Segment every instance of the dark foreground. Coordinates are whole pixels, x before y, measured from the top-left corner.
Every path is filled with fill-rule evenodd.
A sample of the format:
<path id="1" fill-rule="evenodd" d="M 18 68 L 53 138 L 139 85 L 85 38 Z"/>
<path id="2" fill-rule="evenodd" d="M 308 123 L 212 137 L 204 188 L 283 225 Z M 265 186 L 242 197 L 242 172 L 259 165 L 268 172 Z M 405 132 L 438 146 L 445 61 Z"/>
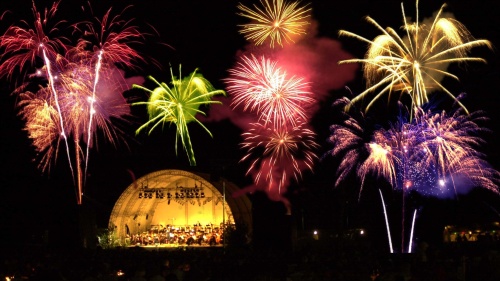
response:
<path id="1" fill-rule="evenodd" d="M 421 242 L 415 254 L 399 254 L 377 253 L 371 247 L 352 241 L 325 245 L 317 241 L 310 241 L 304 245 L 290 250 L 255 249 L 249 246 L 237 247 L 217 247 L 145 248 L 137 247 L 125 248 L 84 250 L 54 249 L 50 250 L 35 246 L 13 251 L 2 251 L 0 270 L 0 277 L 4 280 L 136 280 L 150 281 L 157 280 L 197 281 L 220 280 L 281 280 L 285 281 L 306 280 L 334 280 L 338 281 L 365 280 L 434 280 L 438 281 L 459 280 L 500 280 L 500 241 L 491 241 L 480 243 L 463 243 L 443 244 L 436 248 Z"/>

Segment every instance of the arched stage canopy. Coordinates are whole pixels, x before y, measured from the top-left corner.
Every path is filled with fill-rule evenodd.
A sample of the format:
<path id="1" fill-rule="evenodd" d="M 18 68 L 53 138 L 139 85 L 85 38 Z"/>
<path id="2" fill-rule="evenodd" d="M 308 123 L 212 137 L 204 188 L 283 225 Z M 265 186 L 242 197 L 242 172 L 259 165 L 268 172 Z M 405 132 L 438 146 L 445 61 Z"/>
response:
<path id="1" fill-rule="evenodd" d="M 126 188 L 115 204 L 110 216 L 109 227 L 114 230 L 119 239 L 125 238 L 127 234 L 133 235 L 166 226 L 177 227 L 187 227 L 195 225 L 214 228 L 219 227 L 224 223 L 229 224 L 244 224 L 251 233 L 252 225 L 252 207 L 249 198 L 245 195 L 235 197 L 231 195 L 240 190 L 236 185 L 221 178 L 216 182 L 211 182 L 209 174 L 195 173 L 179 170 L 160 170 L 146 175 L 138 179 Z"/>

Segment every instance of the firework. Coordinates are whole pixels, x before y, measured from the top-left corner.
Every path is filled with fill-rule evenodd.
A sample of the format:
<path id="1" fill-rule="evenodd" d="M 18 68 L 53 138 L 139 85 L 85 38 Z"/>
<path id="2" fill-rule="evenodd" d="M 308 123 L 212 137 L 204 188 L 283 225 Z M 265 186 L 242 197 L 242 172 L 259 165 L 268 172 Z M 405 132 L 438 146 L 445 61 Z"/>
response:
<path id="1" fill-rule="evenodd" d="M 71 46 L 71 40 L 61 36 L 62 30 L 60 21 L 50 29 L 46 26 L 57 10 L 60 1 L 57 1 L 41 15 L 33 2 L 34 25 L 30 28 L 23 20 L 21 25 L 10 26 L 0 38 L 0 47 L 4 52 L 0 66 L 0 77 L 12 78 L 15 71 L 19 71 L 24 83 L 14 91 L 21 96 L 19 115 L 26 121 L 26 129 L 40 158 L 39 168 L 43 171 L 49 171 L 51 162 L 58 156 L 60 137 L 64 140 L 69 165 L 77 191 L 77 203 L 82 204 L 83 187 L 88 164 L 89 150 L 92 145 L 92 136 L 96 136 L 96 130 L 102 131 L 104 136 L 114 144 L 121 131 L 111 123 L 112 119 L 119 121 L 129 114 L 128 104 L 120 93 L 130 88 L 117 66 L 126 67 L 133 67 L 132 61 L 141 57 L 127 45 L 143 37 L 136 27 L 131 26 L 117 16 L 110 20 L 110 9 L 98 23 L 101 32 L 96 32 L 89 22 L 75 24 L 72 35 L 81 35 L 76 42 L 75 46 Z M 40 60 L 44 65 L 33 74 L 28 75 Z M 74 161 L 70 151 L 69 137 L 74 142 Z M 40 89 L 34 93 L 27 90 L 34 84 Z M 86 151 L 81 145 L 86 144 Z M 95 40 L 87 40 L 88 36 Z"/>
<path id="2" fill-rule="evenodd" d="M 328 154 L 342 159 L 337 170 L 337 180 L 335 184 L 337 187 L 352 171 L 356 171 L 359 165 L 364 160 L 363 149 L 366 142 L 366 137 L 364 137 L 365 131 L 364 126 L 355 118 L 343 112 L 345 120 L 340 124 L 335 124 L 331 125 L 330 130 L 331 134 L 328 140 L 333 146 L 332 150 L 328 151 Z M 349 104 L 351 101 L 344 97 L 335 101 L 333 106 L 342 108 Z M 363 120 L 364 118 L 361 117 L 357 119 Z"/>
<path id="3" fill-rule="evenodd" d="M 132 43 L 138 43 L 144 37 L 137 27 L 130 24 L 132 22 L 121 19 L 121 14 L 111 17 L 111 7 L 105 14 L 102 19 L 95 18 L 95 25 L 91 22 L 86 22 L 74 25 L 76 29 L 82 31 L 80 25 L 84 27 L 84 33 L 85 37 L 80 38 L 77 46 L 73 55 L 77 57 L 81 57 L 90 62 L 88 66 L 93 65 L 94 71 L 92 95 L 90 99 L 90 110 L 88 116 L 87 144 L 87 149 L 85 157 L 85 175 L 88 167 L 90 142 L 92 134 L 91 130 L 95 112 L 94 105 L 96 98 L 96 91 L 99 81 L 102 69 L 111 68 L 115 65 L 120 65 L 127 68 L 134 68 L 137 66 L 132 62 L 143 60 L 142 56 L 134 49 L 129 45 Z M 90 45 L 92 51 L 86 51 Z"/>
<path id="4" fill-rule="evenodd" d="M 366 177 L 371 174 L 384 178 L 395 188 L 405 191 L 414 190 L 425 195 L 441 197 L 459 193 L 466 181 L 472 186 L 477 186 L 498 192 L 497 184 L 499 173 L 490 166 L 483 158 L 483 154 L 475 149 L 485 142 L 479 137 L 479 133 L 484 130 L 478 124 L 486 118 L 479 112 L 465 114 L 459 109 L 450 114 L 444 111 L 437 113 L 420 109 L 415 109 L 415 118 L 411 121 L 401 118 L 387 129 L 378 129 L 373 132 L 371 141 L 365 142 L 363 136 L 363 129 L 354 118 L 350 118 L 341 125 L 333 125 L 330 141 L 335 147 L 329 152 L 335 156 L 344 156 L 339 168 L 340 177 L 337 185 L 350 171 L 355 171 L 363 182 Z"/>
<path id="5" fill-rule="evenodd" d="M 308 20 L 311 9 L 308 5 L 300 6 L 300 2 L 288 2 L 281 0 L 272 0 L 271 4 L 269 0 L 260 0 L 261 7 L 254 4 L 252 9 L 242 4 L 237 6 L 241 11 L 238 15 L 251 19 L 251 23 L 240 25 L 241 28 L 240 33 L 244 35 L 246 39 L 255 43 L 255 45 L 260 45 L 269 40 L 270 47 L 274 47 L 276 43 L 281 46 L 285 43 L 295 42 L 294 37 L 302 35 L 306 33 L 305 29 L 309 24 Z"/>
<path id="6" fill-rule="evenodd" d="M 144 34 L 138 27 L 132 24 L 132 20 L 125 20 L 121 17 L 125 10 L 113 17 L 111 13 L 112 9 L 110 8 L 101 19 L 95 18 L 95 22 L 84 22 L 73 26 L 78 30 L 85 35 L 79 39 L 79 45 L 83 48 L 90 47 L 90 55 L 97 56 L 94 63 L 96 66 L 101 63 L 104 64 L 119 65 L 125 68 L 133 69 L 137 68 L 136 62 L 144 60 L 137 50 L 131 47 L 131 44 L 139 44 L 143 42 Z"/>
<path id="7" fill-rule="evenodd" d="M 468 191 L 472 187 L 481 187 L 499 194 L 498 185 L 500 178 L 500 173 L 494 169 L 483 159 L 484 155 L 476 150 L 485 142 L 479 136 L 484 130 L 479 124 L 486 118 L 479 112 L 465 114 L 461 108 L 449 114 L 444 111 L 438 112 L 416 108 L 414 112 L 414 118 L 409 121 L 409 112 L 390 125 L 388 129 L 380 128 L 371 133 L 365 131 L 358 121 L 345 113 L 347 117 L 341 125 L 331 125 L 330 142 L 335 146 L 329 153 L 337 157 L 342 157 L 338 170 L 339 177 L 336 184 L 345 179 L 348 174 L 355 172 L 361 180 L 360 197 L 366 178 L 370 175 L 383 178 L 388 181 L 395 190 L 401 191 L 402 197 L 402 233 L 401 250 L 405 248 L 405 198 L 412 190 L 426 196 L 445 197 L 451 197 Z M 413 229 L 415 224 L 416 214 L 415 210 L 411 227 L 410 238 L 408 252 L 412 250 Z M 343 107 L 351 102 L 345 98 L 335 103 Z M 364 134 L 371 134 L 371 140 L 365 141 Z M 392 244 L 389 229 L 387 229 L 392 253 Z M 385 214 L 385 203 L 382 202 Z M 388 228 L 387 216 L 386 223 Z"/>
<path id="8" fill-rule="evenodd" d="M 282 194 L 288 180 L 292 176 L 298 181 L 304 169 L 312 170 L 314 162 L 317 158 L 313 150 L 318 146 L 314 140 L 315 134 L 303 122 L 299 122 L 294 126 L 284 126 L 278 127 L 260 123 L 253 123 L 248 131 L 242 134 L 243 140 L 241 147 L 247 150 L 247 154 L 243 157 L 241 161 L 249 160 L 251 163 L 247 173 L 255 172 L 255 184 L 259 184 L 261 180 L 268 183 L 269 188 L 275 187 L 278 193 Z"/>
<path id="9" fill-rule="evenodd" d="M 71 137 L 74 143 L 74 163 L 70 163 L 75 169 L 76 183 L 78 192 L 77 197 L 78 204 L 82 204 L 84 174 L 82 172 L 82 147 L 80 140 L 84 142 L 88 150 L 92 145 L 91 139 L 83 137 L 89 134 L 96 137 L 96 132 L 101 131 L 108 141 L 114 144 L 121 135 L 121 131 L 113 124 L 130 114 L 129 105 L 121 94 L 127 87 L 119 78 L 122 74 L 115 68 L 101 70 L 105 73 L 98 86 L 98 95 L 93 96 L 94 78 L 95 72 L 86 65 L 72 63 L 68 65 L 66 70 L 60 73 L 53 87 L 58 93 L 58 102 L 61 113 L 65 118 L 63 122 L 60 121 L 58 112 L 49 87 L 42 87 L 36 93 L 24 92 L 20 94 L 21 100 L 18 105 L 22 108 L 19 113 L 26 122 L 25 129 L 28 133 L 29 138 L 33 140 L 36 151 L 40 157 L 39 168 L 43 171 L 48 171 L 51 162 L 57 158 L 61 131 L 60 126 L 61 122 L 65 126 L 68 137 Z M 95 121 L 90 125 L 88 116 L 92 114 Z"/>
<path id="10" fill-rule="evenodd" d="M 42 171 L 49 170 L 51 160 L 56 158 L 59 145 L 60 136 L 59 117 L 54 105 L 50 103 L 50 93 L 45 90 L 41 90 L 36 94 L 29 92 L 22 93 L 20 96 L 21 98 L 18 104 L 22 109 L 20 113 L 19 113 L 26 122 L 25 129 L 28 133 L 28 137 L 32 140 L 36 151 L 41 157 L 38 166 Z"/>
<path id="11" fill-rule="evenodd" d="M 33 26 L 29 26 L 24 20 L 21 25 L 11 25 L 0 38 L 0 46 L 3 52 L 2 58 L 4 59 L 0 65 L 0 77 L 13 78 L 14 72 L 19 71 L 24 73 L 26 68 L 35 65 L 36 59 L 40 58 L 44 59 L 45 67 L 49 67 L 50 62 L 55 62 L 60 52 L 64 52 L 68 47 L 64 42 L 65 38 L 59 37 L 50 38 L 49 35 L 55 35 L 60 28 L 61 22 L 56 23 L 51 29 L 47 26 L 57 10 L 60 1 L 54 3 L 50 9 L 46 9 L 42 17 L 33 2 L 32 10 L 34 18 Z"/>
<path id="12" fill-rule="evenodd" d="M 88 147 L 93 147 L 94 140 L 84 137 L 90 135 L 96 137 L 96 132 L 101 131 L 107 140 L 115 144 L 120 134 L 111 121 L 125 121 L 123 117 L 130 115 L 130 107 L 122 93 L 130 88 L 124 78 L 121 70 L 111 66 L 101 69 L 102 76 L 99 80 L 99 84 L 95 85 L 95 71 L 86 64 L 73 63 L 67 66 L 69 68 L 58 76 L 57 82 L 55 86 L 61 94 L 60 99 L 61 107 L 63 114 L 66 118 L 65 124 L 69 133 L 75 140 L 81 140 Z M 88 116 L 92 116 L 93 122 Z"/>
<path id="13" fill-rule="evenodd" d="M 309 83 L 303 81 L 303 79 L 293 76 L 289 77 L 286 72 L 278 67 L 276 62 L 267 59 L 263 56 L 259 59 L 252 55 L 251 57 L 243 56 L 237 66 L 229 71 L 231 75 L 226 81 L 228 83 L 227 92 L 233 96 L 232 108 L 243 107 L 243 111 L 251 111 L 258 114 L 259 121 L 273 124 L 279 127 L 289 122 L 294 125 L 296 119 L 303 120 L 307 120 L 306 108 L 314 102 L 310 90 Z"/>
<path id="14" fill-rule="evenodd" d="M 46 35 L 45 30 L 49 21 L 54 15 L 57 10 L 60 1 L 54 3 L 50 9 L 46 9 L 43 18 L 37 9 L 33 0 L 32 10 L 34 17 L 34 23 L 33 27 L 10 26 L 0 38 L 0 46 L 3 50 L 5 59 L 0 65 L 0 77 L 12 78 L 15 70 L 23 71 L 28 65 L 33 66 L 37 58 L 41 58 L 44 63 L 45 72 L 48 79 L 48 83 L 58 116 L 60 135 L 64 140 L 66 147 L 68 161 L 74 180 L 74 175 L 67 136 L 65 129 L 63 117 L 59 103 L 58 94 L 54 86 L 55 76 L 52 69 L 58 67 L 53 62 L 59 63 L 62 61 L 58 51 L 64 51 L 68 48 L 63 42 L 62 38 L 51 39 Z M 48 34 L 55 33 L 58 29 L 58 22 L 53 28 L 49 30 Z"/>
<path id="15" fill-rule="evenodd" d="M 437 113 L 416 109 L 415 120 L 402 131 L 401 124 L 395 126 L 386 132 L 389 135 L 405 134 L 405 140 L 399 144 L 399 160 L 406 163 L 398 168 L 404 180 L 400 180 L 400 184 L 427 195 L 444 196 L 458 193 L 467 179 L 471 186 L 479 186 L 497 192 L 498 172 L 491 168 L 483 158 L 484 155 L 477 150 L 485 141 L 478 136 L 484 129 L 479 126 L 480 122 L 486 119 L 480 112 L 474 112 L 470 114 L 464 114 L 460 109 L 449 114 L 444 111 Z M 395 147 L 393 140 L 391 146 Z M 451 184 L 443 184 L 447 181 Z"/>
<path id="16" fill-rule="evenodd" d="M 149 114 L 149 120 L 136 131 L 138 133 L 147 127 L 151 126 L 150 132 L 157 127 L 165 123 L 170 123 L 176 125 L 176 134 L 175 149 L 177 153 L 178 141 L 179 137 L 192 167 L 196 165 L 194 154 L 187 125 L 193 121 L 205 129 L 210 136 L 212 136 L 209 130 L 196 118 L 196 114 L 206 115 L 199 107 L 214 104 L 219 104 L 221 103 L 210 99 L 217 95 L 225 95 L 225 91 L 214 89 L 210 82 L 195 70 L 188 76 L 184 78 L 181 77 L 181 68 L 179 65 L 179 78 L 175 77 L 171 68 L 172 85 L 170 87 L 165 83 L 161 83 L 152 77 L 148 77 L 159 86 L 152 90 L 138 85 L 133 86 L 151 93 L 148 102 L 138 102 L 133 105 L 147 105 L 147 109 Z"/>
<path id="17" fill-rule="evenodd" d="M 458 76 L 446 71 L 449 63 L 486 62 L 481 58 L 467 56 L 471 48 L 482 46 L 492 47 L 488 40 L 475 40 L 463 24 L 453 19 L 444 17 L 443 12 L 444 4 L 430 23 L 419 22 L 418 9 L 418 0 L 416 2 L 417 10 L 415 22 L 408 22 L 402 5 L 405 35 L 401 37 L 395 30 L 389 27 L 384 29 L 372 18 L 366 17 L 367 21 L 380 30 L 382 34 L 371 40 L 350 32 L 341 30 L 340 34 L 358 39 L 369 44 L 369 48 L 364 59 L 353 59 L 341 61 L 340 63 L 363 63 L 364 76 L 367 82 L 367 89 L 351 101 L 355 103 L 362 99 L 366 98 L 378 88 L 382 88 L 366 106 L 367 111 L 379 98 L 388 93 L 390 97 L 393 92 L 398 92 L 402 95 L 407 93 L 411 98 L 412 106 L 420 107 L 429 101 L 428 95 L 435 90 L 440 90 L 451 97 L 466 110 L 465 106 L 448 90 L 440 82 L 442 78 L 449 77 L 458 80 Z"/>

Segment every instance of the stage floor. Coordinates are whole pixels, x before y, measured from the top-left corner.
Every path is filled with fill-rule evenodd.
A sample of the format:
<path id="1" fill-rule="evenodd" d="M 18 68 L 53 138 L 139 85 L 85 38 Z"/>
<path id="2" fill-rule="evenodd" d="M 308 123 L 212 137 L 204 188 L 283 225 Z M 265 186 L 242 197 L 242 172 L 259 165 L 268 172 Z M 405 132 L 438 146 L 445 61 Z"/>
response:
<path id="1" fill-rule="evenodd" d="M 157 244 L 153 245 L 131 245 L 127 247 L 130 248 L 139 248 L 149 250 L 166 250 L 173 249 L 171 250 L 178 249 L 211 249 L 222 248 L 225 246 L 218 244 L 220 245 L 216 245 L 212 246 L 203 244 L 202 245 L 196 244 L 192 245 L 178 244 Z"/>

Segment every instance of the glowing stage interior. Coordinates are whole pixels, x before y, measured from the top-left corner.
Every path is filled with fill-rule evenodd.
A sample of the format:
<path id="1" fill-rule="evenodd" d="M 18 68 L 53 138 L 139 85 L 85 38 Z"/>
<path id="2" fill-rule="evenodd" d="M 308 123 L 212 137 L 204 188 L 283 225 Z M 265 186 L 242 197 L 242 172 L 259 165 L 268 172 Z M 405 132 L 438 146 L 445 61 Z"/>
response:
<path id="1" fill-rule="evenodd" d="M 138 179 L 127 187 L 116 202 L 110 216 L 109 225 L 110 229 L 114 229 L 115 234 L 122 245 L 129 244 L 128 240 L 136 235 L 165 233 L 168 237 L 169 233 L 188 232 L 194 232 L 202 235 L 221 230 L 223 225 L 245 225 L 251 233 L 252 227 L 251 203 L 247 195 L 233 196 L 235 192 L 240 190 L 236 185 L 221 178 L 216 181 L 211 181 L 208 174 L 195 173 L 179 170 L 163 170 L 150 173 Z"/>

